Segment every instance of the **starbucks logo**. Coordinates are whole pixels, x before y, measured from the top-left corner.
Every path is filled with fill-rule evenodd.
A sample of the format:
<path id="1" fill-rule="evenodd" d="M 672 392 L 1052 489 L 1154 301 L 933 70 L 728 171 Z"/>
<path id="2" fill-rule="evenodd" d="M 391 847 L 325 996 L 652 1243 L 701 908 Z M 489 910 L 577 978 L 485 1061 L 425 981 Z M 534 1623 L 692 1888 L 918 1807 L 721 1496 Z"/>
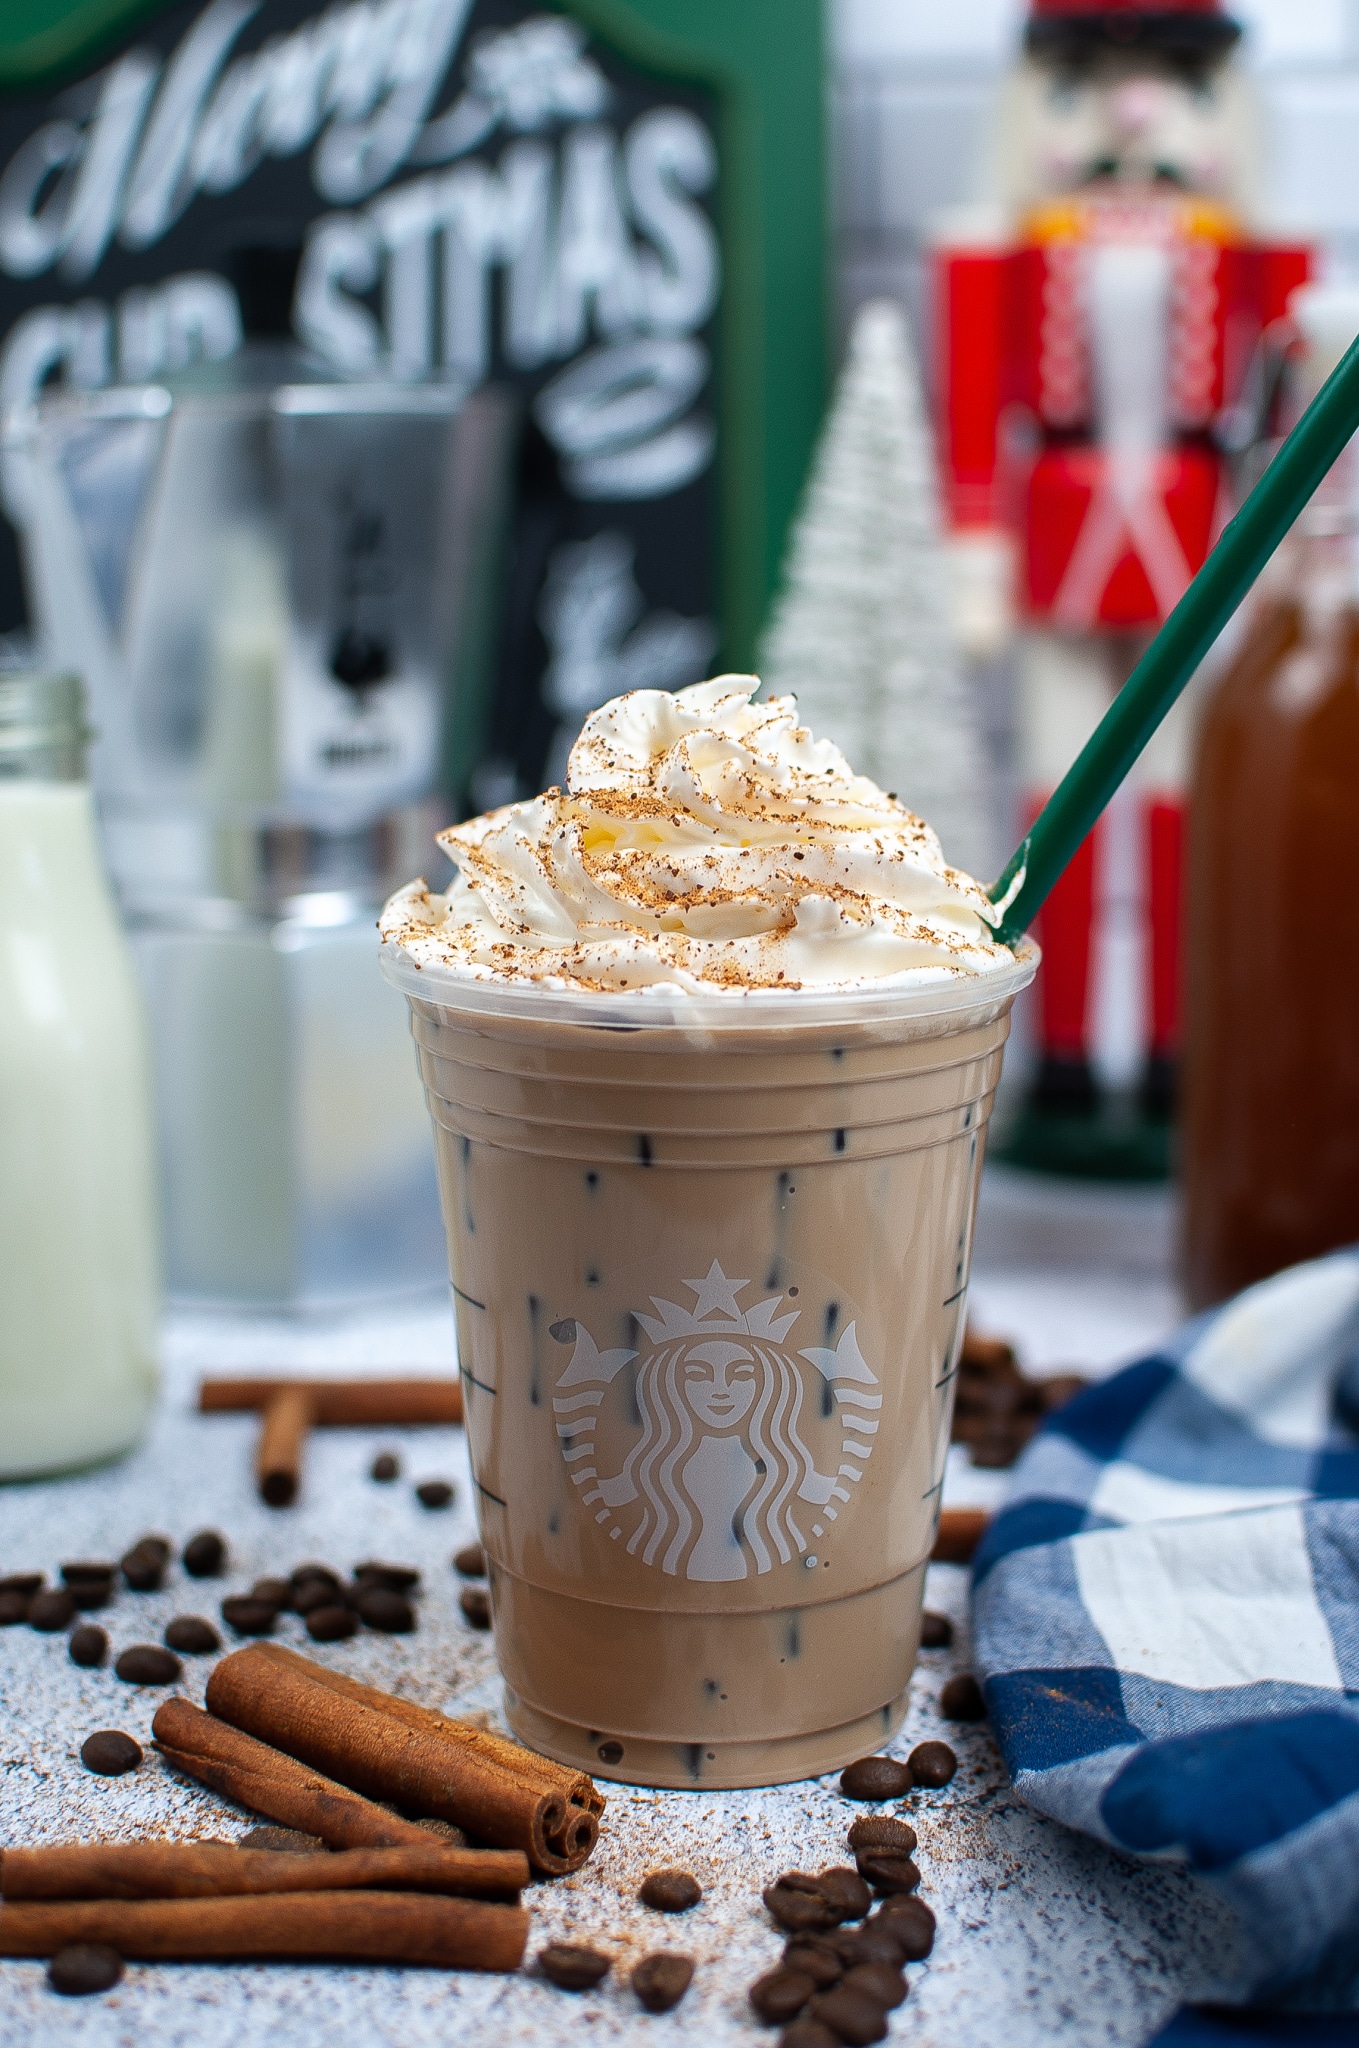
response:
<path id="1" fill-rule="evenodd" d="M 556 1384 L 553 1403 L 565 1464 L 582 1503 L 626 1550 L 666 1573 L 698 1581 L 736 1581 L 800 1559 L 809 1567 L 818 1561 L 813 1546 L 849 1503 L 873 1450 L 881 1401 L 879 1382 L 860 1352 L 853 1320 L 831 1345 L 796 1347 L 792 1334 L 803 1313 L 782 1294 L 741 1307 L 749 1279 L 729 1279 L 715 1258 L 706 1277 L 682 1283 L 695 1298 L 689 1308 L 652 1296 L 653 1314 L 633 1313 L 647 1346 L 601 1351 L 583 1323 L 573 1318 L 552 1325 L 552 1335 L 572 1353 Z"/>

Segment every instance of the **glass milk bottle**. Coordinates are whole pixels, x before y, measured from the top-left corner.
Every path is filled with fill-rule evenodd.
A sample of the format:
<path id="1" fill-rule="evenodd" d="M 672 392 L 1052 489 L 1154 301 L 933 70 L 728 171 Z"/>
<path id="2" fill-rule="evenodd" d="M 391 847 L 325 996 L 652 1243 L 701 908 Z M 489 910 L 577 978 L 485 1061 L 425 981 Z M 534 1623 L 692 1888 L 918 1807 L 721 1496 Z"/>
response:
<path id="1" fill-rule="evenodd" d="M 159 1269 L 147 1044 L 138 985 L 102 868 L 84 762 L 82 687 L 74 676 L 0 670 L 0 1478 L 24 1477 L 82 1465 L 129 1449 L 148 1422 L 157 1384 Z"/>

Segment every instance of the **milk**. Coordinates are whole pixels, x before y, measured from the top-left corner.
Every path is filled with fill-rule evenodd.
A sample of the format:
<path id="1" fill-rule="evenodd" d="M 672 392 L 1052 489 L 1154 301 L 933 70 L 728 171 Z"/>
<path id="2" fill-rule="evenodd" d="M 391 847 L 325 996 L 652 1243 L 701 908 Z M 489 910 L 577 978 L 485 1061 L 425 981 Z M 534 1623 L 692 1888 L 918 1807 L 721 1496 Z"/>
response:
<path id="1" fill-rule="evenodd" d="M 143 1431 L 155 1395 L 159 1277 L 147 1050 L 139 991 L 101 866 L 89 789 L 80 782 L 0 778 L 0 1477 L 13 1478 L 76 1466 L 126 1450 Z"/>

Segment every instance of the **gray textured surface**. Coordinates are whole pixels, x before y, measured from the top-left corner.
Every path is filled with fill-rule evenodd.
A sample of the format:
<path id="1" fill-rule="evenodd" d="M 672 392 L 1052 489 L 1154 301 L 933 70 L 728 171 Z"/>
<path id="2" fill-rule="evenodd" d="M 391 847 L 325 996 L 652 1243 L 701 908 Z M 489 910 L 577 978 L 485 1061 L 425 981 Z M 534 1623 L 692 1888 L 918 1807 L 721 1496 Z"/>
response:
<path id="1" fill-rule="evenodd" d="M 597 1855 L 573 1880 L 534 1888 L 528 1969 L 515 1979 L 327 1967 L 133 1965 L 114 1994 L 76 2002 L 53 1997 L 38 1963 L 0 1962 L 0 2041 L 210 2048 L 248 2040 L 293 2044 L 556 2043 L 578 2030 L 595 2043 L 774 2041 L 744 2006 L 745 1987 L 780 1951 L 758 1890 L 782 1869 L 845 1860 L 844 1828 L 854 1813 L 829 1780 L 764 1792 L 677 1794 L 613 1788 Z M 169 1328 L 166 1397 L 152 1440 L 124 1464 L 60 1481 L 0 1489 L 0 1570 L 55 1567 L 63 1557 L 115 1555 L 148 1529 L 182 1540 L 205 1523 L 221 1526 L 233 1546 L 228 1579 L 193 1582 L 176 1568 L 159 1596 L 125 1594 L 101 1616 L 117 1648 L 156 1639 L 173 1613 L 207 1613 L 257 1575 L 317 1556 L 343 1568 L 373 1554 L 421 1565 L 426 1583 L 418 1634 L 316 1649 L 291 1617 L 279 1633 L 351 1673 L 441 1707 L 496 1716 L 498 1688 L 490 1644 L 461 1621 L 449 1556 L 473 1531 L 460 1432 L 328 1432 L 315 1437 L 301 1504 L 281 1514 L 259 1506 L 250 1489 L 250 1420 L 195 1417 L 190 1402 L 200 1369 L 448 1367 L 452 1329 L 443 1310 L 429 1307 L 320 1327 L 177 1317 Z M 1142 2044 L 1181 1997 L 1211 1991 L 1215 1958 L 1231 1930 L 1178 1872 L 1135 1869 L 1028 1812 L 1009 1792 L 987 1733 L 941 1724 L 934 1705 L 947 1673 L 966 1666 L 965 1574 L 935 1567 L 928 1596 L 961 1624 L 953 1651 L 925 1655 L 900 1749 L 943 1732 L 963 1760 L 953 1785 L 912 1801 L 926 1896 L 940 1917 L 934 1958 L 911 1971 L 912 1995 L 892 2020 L 892 2037 L 953 2048 L 974 2042 Z M 172 1777 L 154 1757 L 124 1780 L 95 1780 L 79 1764 L 78 1744 L 93 1727 L 122 1727 L 144 1739 L 161 1696 L 71 1665 L 64 1641 L 17 1628 L 0 1632 L 0 1842 L 237 1835 L 248 1817 Z M 1033 1333 L 1027 1354 L 1035 1366 L 1114 1360 L 1171 1314 L 1162 1293 L 1119 1294 L 1114 1312 L 1056 1282 L 993 1272 L 977 1288 L 986 1323 Z M 653 1947 L 684 1948 L 699 1962 L 694 1986 L 679 2010 L 663 2019 L 644 2016 L 626 1984 L 627 1966 Z M 531 1957 L 548 1938 L 594 1939 L 617 1959 L 599 1991 L 571 2000 L 533 1973 Z M 673 1919 L 648 1913 L 634 1898 L 646 1870 L 672 1861 L 693 1868 L 706 1893 L 693 1913 Z M 414 1501 L 412 1483 L 439 1475 L 459 1481 L 454 1510 L 430 1514 Z M 402 1452 L 404 1480 L 383 1488 L 366 1478 L 373 1452 L 386 1444 Z M 200 1700 L 209 1660 L 189 1661 L 184 1690 Z M 976 1478 L 959 1471 L 949 1491 L 977 1493 Z"/>

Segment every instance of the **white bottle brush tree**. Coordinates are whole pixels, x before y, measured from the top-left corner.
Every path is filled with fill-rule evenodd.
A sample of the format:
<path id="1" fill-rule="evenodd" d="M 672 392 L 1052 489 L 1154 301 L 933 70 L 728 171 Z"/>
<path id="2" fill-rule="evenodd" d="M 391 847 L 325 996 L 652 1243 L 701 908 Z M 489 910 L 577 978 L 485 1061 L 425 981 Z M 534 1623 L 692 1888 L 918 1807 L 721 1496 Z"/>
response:
<path id="1" fill-rule="evenodd" d="M 979 723 L 948 616 L 948 569 L 941 539 L 934 454 L 907 324 L 899 307 L 885 300 L 862 307 L 854 322 L 846 362 L 817 448 L 785 561 L 783 582 L 761 649 L 766 693 L 795 692 L 802 723 L 839 745 L 856 771 L 869 775 L 936 828 L 949 861 L 984 872 L 989 850 Z"/>

